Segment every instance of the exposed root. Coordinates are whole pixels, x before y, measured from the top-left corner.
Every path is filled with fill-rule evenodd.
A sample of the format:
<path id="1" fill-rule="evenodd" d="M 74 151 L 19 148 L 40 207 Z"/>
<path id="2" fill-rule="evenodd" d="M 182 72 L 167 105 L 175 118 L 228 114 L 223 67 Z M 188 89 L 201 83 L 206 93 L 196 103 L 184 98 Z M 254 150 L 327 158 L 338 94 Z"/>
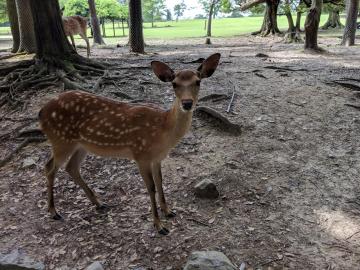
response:
<path id="1" fill-rule="evenodd" d="M 13 156 L 19 152 L 19 151 L 30 143 L 35 142 L 42 142 L 46 140 L 45 138 L 41 137 L 29 137 L 25 139 L 22 142 L 2 160 L 0 162 L 0 168 L 4 166 L 5 164 L 11 160 Z"/>
<path id="2" fill-rule="evenodd" d="M 220 122 L 223 129 L 231 133 L 236 134 L 240 134 L 241 132 L 241 126 L 237 124 L 230 122 L 230 120 L 220 113 L 213 109 L 209 107 L 205 106 L 198 106 L 195 110 L 195 112 L 201 112 L 200 114 L 196 114 L 197 116 L 201 116 L 201 113 L 207 114 L 206 115 L 214 118 Z"/>
<path id="3" fill-rule="evenodd" d="M 25 99 L 20 94 L 25 91 L 31 93 L 38 89 L 39 89 L 51 86 L 62 85 L 64 89 L 78 89 L 86 91 L 86 89 L 75 81 L 86 82 L 86 81 L 82 74 L 102 75 L 106 66 L 82 57 L 78 55 L 71 55 L 68 59 L 64 60 L 55 58 L 47 58 L 28 60 L 19 62 L 0 65 L 0 76 L 4 74 L 5 78 L 0 83 L 0 94 L 4 93 L 0 98 L 0 107 L 7 103 L 12 106 L 16 106 Z"/>

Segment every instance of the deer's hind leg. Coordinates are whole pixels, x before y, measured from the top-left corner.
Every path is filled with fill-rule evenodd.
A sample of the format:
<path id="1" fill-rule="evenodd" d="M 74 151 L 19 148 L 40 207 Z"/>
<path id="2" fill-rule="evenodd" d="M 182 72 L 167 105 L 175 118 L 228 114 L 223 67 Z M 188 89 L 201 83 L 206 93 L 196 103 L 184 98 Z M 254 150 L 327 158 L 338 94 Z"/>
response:
<path id="1" fill-rule="evenodd" d="M 74 152 L 76 145 L 69 144 L 63 143 L 58 143 L 59 146 L 53 146 L 53 151 L 52 156 L 49 160 L 45 166 L 45 170 L 47 179 L 48 203 L 48 210 L 52 218 L 56 220 L 60 220 L 63 218 L 57 212 L 55 208 L 54 197 L 53 190 L 55 177 L 58 170 L 72 154 Z"/>
<path id="2" fill-rule="evenodd" d="M 79 33 L 80 36 L 85 40 L 87 47 L 87 57 L 91 56 L 90 55 L 90 47 L 89 40 L 86 35 L 86 34 Z"/>
<path id="3" fill-rule="evenodd" d="M 106 205 L 102 204 L 97 197 L 95 193 L 86 183 L 83 179 L 80 173 L 80 167 L 81 163 L 84 159 L 85 158 L 87 153 L 85 149 L 79 148 L 73 154 L 67 164 L 65 168 L 76 184 L 78 184 L 85 192 L 90 201 L 95 205 L 96 205 L 97 209 L 105 209 Z"/>
<path id="4" fill-rule="evenodd" d="M 71 42 L 75 51 L 77 51 L 74 39 L 73 35 L 70 35 Z"/>

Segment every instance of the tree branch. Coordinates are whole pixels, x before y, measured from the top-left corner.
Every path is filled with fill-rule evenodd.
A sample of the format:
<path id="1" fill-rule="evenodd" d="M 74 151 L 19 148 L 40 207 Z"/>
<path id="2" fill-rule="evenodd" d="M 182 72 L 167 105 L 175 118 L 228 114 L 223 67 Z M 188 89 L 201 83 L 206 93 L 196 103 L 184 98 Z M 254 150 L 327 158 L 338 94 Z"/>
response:
<path id="1" fill-rule="evenodd" d="M 244 3 L 240 5 L 240 11 L 244 11 L 250 8 L 259 4 L 264 3 L 267 1 L 265 0 L 249 0 Z"/>

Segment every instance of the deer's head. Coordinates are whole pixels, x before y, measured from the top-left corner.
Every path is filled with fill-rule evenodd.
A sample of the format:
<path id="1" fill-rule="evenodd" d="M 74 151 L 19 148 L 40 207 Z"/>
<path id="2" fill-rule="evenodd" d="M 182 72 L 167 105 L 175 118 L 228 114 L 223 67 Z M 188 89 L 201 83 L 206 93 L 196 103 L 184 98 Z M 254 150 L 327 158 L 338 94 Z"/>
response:
<path id="1" fill-rule="evenodd" d="M 213 74 L 217 67 L 219 62 L 220 57 L 220 53 L 216 53 L 207 58 L 195 71 L 186 69 L 175 72 L 166 64 L 162 62 L 158 61 L 152 61 L 151 64 L 153 70 L 155 74 L 161 81 L 166 82 L 171 82 L 177 99 L 183 112 L 188 112 L 193 110 L 195 106 L 198 99 L 198 95 L 200 87 L 201 80 L 209 77 Z"/>

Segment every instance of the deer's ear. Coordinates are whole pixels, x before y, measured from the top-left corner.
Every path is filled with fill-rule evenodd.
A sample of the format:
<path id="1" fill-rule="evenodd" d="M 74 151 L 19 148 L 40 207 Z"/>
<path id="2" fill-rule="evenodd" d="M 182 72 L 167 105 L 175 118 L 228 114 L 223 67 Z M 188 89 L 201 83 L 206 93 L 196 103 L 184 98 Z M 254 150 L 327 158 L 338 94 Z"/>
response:
<path id="1" fill-rule="evenodd" d="M 213 74 L 217 67 L 220 59 L 221 54 L 219 53 L 215 53 L 207 58 L 199 67 L 198 69 L 197 69 L 200 74 L 201 78 L 207 78 L 211 76 Z"/>
<path id="2" fill-rule="evenodd" d="M 169 66 L 162 62 L 158 61 L 152 61 L 151 64 L 152 69 L 155 74 L 161 81 L 165 82 L 169 82 L 173 81 L 175 77 L 175 73 Z"/>

